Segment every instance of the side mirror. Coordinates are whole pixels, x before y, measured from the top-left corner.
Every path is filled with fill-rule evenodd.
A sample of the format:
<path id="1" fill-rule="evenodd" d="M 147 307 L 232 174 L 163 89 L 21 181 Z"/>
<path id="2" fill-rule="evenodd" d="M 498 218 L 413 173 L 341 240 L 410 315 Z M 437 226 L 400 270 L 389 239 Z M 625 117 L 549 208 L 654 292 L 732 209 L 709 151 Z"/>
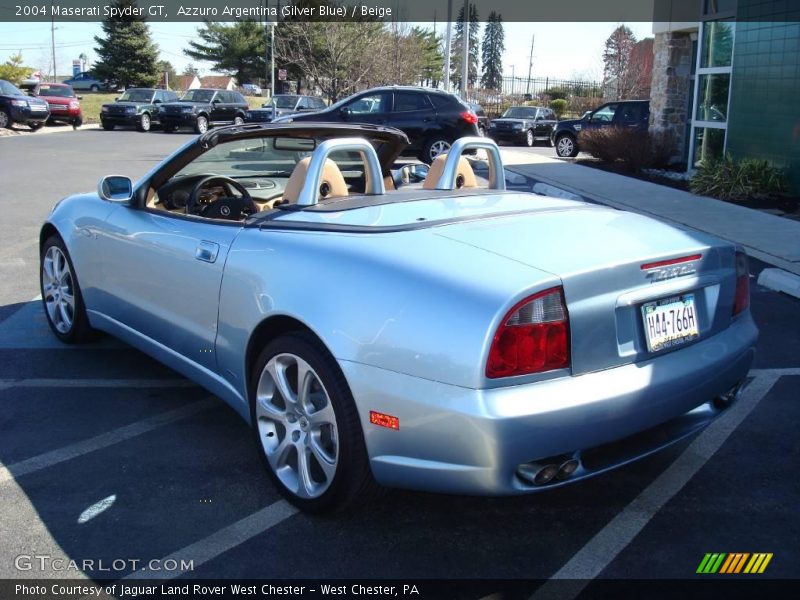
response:
<path id="1" fill-rule="evenodd" d="M 221 103 L 221 100 L 219 98 L 215 98 L 212 100 L 212 104 L 217 104 Z"/>
<path id="2" fill-rule="evenodd" d="M 125 176 L 113 175 L 102 177 L 98 183 L 97 192 L 99 197 L 104 200 L 117 203 L 128 203 L 132 199 L 133 193 L 133 185 L 131 179 Z"/>
<path id="3" fill-rule="evenodd" d="M 161 104 L 162 102 L 162 100 L 160 99 L 155 99 L 153 102 L 154 105 Z"/>
<path id="4" fill-rule="evenodd" d="M 347 120 L 351 117 L 352 113 L 351 109 L 348 107 L 344 107 L 340 109 L 340 116 L 341 116 L 343 120 Z"/>

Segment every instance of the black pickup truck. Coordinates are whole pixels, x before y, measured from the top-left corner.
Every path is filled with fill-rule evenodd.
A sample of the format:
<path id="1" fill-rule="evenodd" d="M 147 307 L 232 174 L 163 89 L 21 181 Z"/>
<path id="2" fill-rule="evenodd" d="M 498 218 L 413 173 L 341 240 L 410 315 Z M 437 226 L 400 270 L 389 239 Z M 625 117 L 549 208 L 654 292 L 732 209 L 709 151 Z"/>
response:
<path id="1" fill-rule="evenodd" d="M 200 89 L 189 90 L 179 101 L 162 104 L 158 115 L 164 132 L 170 133 L 181 127 L 190 127 L 197 133 L 201 134 L 206 132 L 210 126 L 225 124 L 244 124 L 249 105 L 240 92 L 215 89 Z"/>

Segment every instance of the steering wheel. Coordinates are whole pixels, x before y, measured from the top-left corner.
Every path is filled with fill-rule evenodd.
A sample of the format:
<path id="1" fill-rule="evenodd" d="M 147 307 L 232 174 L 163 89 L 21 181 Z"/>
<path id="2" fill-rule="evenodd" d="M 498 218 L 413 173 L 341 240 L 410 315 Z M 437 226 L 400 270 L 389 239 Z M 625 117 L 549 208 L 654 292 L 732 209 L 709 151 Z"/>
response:
<path id="1" fill-rule="evenodd" d="M 245 187 L 234 179 L 225 176 L 215 175 L 210 175 L 201 178 L 194 184 L 186 204 L 186 213 L 211 218 L 233 220 L 241 220 L 243 212 L 246 215 L 254 214 L 260 210 Z M 224 189 L 227 196 L 219 198 L 211 204 L 201 205 L 199 201 L 199 196 L 202 189 L 212 182 L 219 183 Z M 240 195 L 234 197 L 232 189 L 237 191 Z"/>

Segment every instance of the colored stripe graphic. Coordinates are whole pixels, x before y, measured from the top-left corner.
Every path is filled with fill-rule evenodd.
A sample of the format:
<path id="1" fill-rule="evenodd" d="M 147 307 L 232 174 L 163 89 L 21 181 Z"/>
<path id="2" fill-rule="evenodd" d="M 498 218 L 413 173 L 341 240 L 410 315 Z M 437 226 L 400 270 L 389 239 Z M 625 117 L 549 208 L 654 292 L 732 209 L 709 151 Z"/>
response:
<path id="1" fill-rule="evenodd" d="M 759 573 L 763 573 L 771 559 L 774 553 L 754 553 L 751 559 L 744 571 L 744 573 L 750 573 L 754 574 Z"/>
<path id="2" fill-rule="evenodd" d="M 762 574 L 773 557 L 773 553 L 706 553 L 703 558 L 696 571 L 699 574 L 738 574 L 742 573 L 747 574 Z"/>
<path id="3" fill-rule="evenodd" d="M 707 553 L 704 557 L 697 569 L 696 573 L 711 574 L 716 573 L 726 556 L 726 553 Z"/>

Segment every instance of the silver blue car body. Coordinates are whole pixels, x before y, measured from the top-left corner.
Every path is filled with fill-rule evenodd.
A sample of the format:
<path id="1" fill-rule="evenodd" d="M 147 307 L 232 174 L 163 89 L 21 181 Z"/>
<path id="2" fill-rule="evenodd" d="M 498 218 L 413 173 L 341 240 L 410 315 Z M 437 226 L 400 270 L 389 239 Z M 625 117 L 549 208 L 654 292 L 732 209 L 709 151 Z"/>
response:
<path id="1" fill-rule="evenodd" d="M 733 244 L 638 215 L 585 203 L 503 190 L 502 182 L 493 189 L 408 189 L 322 201 L 292 210 L 273 209 L 239 223 L 177 216 L 127 203 L 110 202 L 93 193 L 66 198 L 57 205 L 44 224 L 42 240 L 56 232 L 63 240 L 76 271 L 91 326 L 119 337 L 206 387 L 251 422 L 253 356 L 273 337 L 296 325 L 311 333 L 335 358 L 355 401 L 373 476 L 383 485 L 465 494 L 515 494 L 544 489 L 590 476 L 641 457 L 698 430 L 726 409 L 753 361 L 757 331 L 747 307 L 734 314 L 739 282 L 736 265 L 741 253 Z M 568 313 L 569 355 L 566 367 L 510 377 L 488 377 L 487 364 L 496 333 L 513 307 L 541 290 L 561 289 Z M 696 308 L 697 336 L 673 347 L 649 351 L 642 313 L 644 304 L 690 295 Z M 220 128 L 212 135 L 236 137 L 246 130 L 266 136 L 302 131 L 300 124 Z M 570 471 L 539 485 L 535 477 L 543 466 L 571 461 Z M 210 132 L 176 152 L 203 154 Z M 374 413 L 396 417 L 397 427 L 380 426 L 371 419 Z M 134 198 L 157 178 L 162 164 L 134 188 Z M 359 135 L 360 126 L 338 126 L 342 136 Z M 338 137 L 333 125 L 326 137 Z"/>

